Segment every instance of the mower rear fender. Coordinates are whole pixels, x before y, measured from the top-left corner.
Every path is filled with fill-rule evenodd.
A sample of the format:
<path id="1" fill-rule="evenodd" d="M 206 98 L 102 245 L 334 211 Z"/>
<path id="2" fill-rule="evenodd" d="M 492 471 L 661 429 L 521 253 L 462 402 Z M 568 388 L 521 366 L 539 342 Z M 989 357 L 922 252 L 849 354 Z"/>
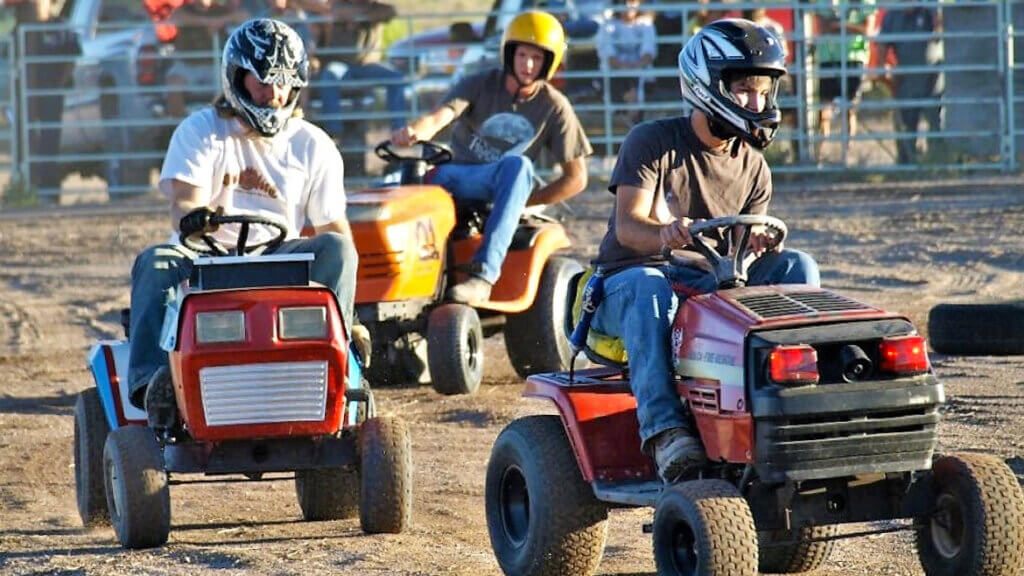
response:
<path id="1" fill-rule="evenodd" d="M 571 384 L 567 373 L 548 373 L 529 377 L 523 395 L 527 397 L 549 399 L 557 407 L 568 438 L 576 457 L 583 479 L 590 483 L 598 482 L 607 483 L 652 479 L 655 475 L 652 461 L 641 452 L 635 399 L 630 392 L 629 384 L 623 380 L 617 370 L 605 368 L 577 371 Z"/>
<path id="2" fill-rule="evenodd" d="M 127 378 L 129 351 L 128 341 L 118 340 L 104 340 L 96 343 L 91 349 L 87 357 L 87 361 L 96 386 L 106 420 L 111 430 L 128 425 L 146 425 L 146 413 L 130 403 Z"/>

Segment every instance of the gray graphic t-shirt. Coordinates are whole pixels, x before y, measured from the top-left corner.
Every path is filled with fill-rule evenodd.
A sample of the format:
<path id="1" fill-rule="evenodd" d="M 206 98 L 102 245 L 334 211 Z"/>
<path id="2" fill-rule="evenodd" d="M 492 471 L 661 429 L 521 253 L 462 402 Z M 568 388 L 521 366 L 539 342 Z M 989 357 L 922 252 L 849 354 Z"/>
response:
<path id="1" fill-rule="evenodd" d="M 456 84 L 445 97 L 444 104 L 453 110 L 458 118 L 453 126 L 452 141 L 455 162 L 473 164 L 494 162 L 507 155 L 524 155 L 536 162 L 542 149 L 547 149 L 554 162 L 561 163 L 592 154 L 592 148 L 573 109 L 564 95 L 545 82 L 530 99 L 518 101 L 504 88 L 503 70 L 492 69 L 466 77 Z"/>
<path id="2" fill-rule="evenodd" d="M 745 144 L 734 158 L 728 150 L 720 152 L 711 150 L 702 143 L 693 130 L 688 116 L 646 122 L 633 128 L 623 142 L 609 184 L 609 190 L 614 194 L 620 185 L 637 187 L 655 193 L 650 216 L 655 221 L 666 224 L 677 218 L 707 219 L 739 214 L 765 214 L 772 194 L 772 185 L 770 171 L 762 155 Z M 616 211 L 613 205 L 607 232 L 601 244 L 595 264 L 611 268 L 662 262 L 661 254 L 643 254 L 620 244 L 616 236 L 615 217 Z M 708 238 L 714 245 L 716 238 Z"/>

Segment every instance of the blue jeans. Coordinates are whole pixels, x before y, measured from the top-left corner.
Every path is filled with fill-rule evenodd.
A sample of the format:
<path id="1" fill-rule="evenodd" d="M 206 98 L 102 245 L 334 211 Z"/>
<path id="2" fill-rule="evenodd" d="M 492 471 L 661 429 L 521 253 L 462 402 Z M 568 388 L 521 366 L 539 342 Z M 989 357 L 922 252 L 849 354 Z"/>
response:
<path id="1" fill-rule="evenodd" d="M 338 83 L 342 81 L 369 81 L 374 80 L 383 81 L 386 92 L 386 104 L 390 117 L 391 129 L 401 129 L 406 123 L 406 115 L 409 107 L 405 93 L 407 85 L 403 73 L 386 64 L 377 63 L 371 64 L 349 66 L 344 76 L 339 76 L 333 69 L 325 67 L 321 73 L 320 78 L 326 84 L 319 87 L 319 91 L 323 116 L 341 114 L 341 95 L 342 87 Z M 342 122 L 338 119 L 328 119 L 321 123 L 331 137 L 341 136 Z M 360 92 L 370 91 L 377 86 L 371 85 L 363 87 L 350 87 L 349 90 L 355 89 Z"/>
<path id="2" fill-rule="evenodd" d="M 128 376 L 129 388 L 133 403 L 142 407 L 142 393 L 154 373 L 162 366 L 168 366 L 167 353 L 160 348 L 159 340 L 164 317 L 165 304 L 174 300 L 178 285 L 190 275 L 194 253 L 179 245 L 164 244 L 149 247 L 138 256 L 133 266 L 130 323 L 130 351 Z M 294 239 L 282 243 L 273 253 L 277 254 L 298 253 L 313 253 L 315 258 L 311 265 L 311 279 L 331 289 L 336 296 L 347 328 L 352 327 L 355 287 L 358 256 L 351 238 L 334 233 L 324 233 L 311 238 Z"/>
<path id="3" fill-rule="evenodd" d="M 495 162 L 487 164 L 460 164 L 448 163 L 439 165 L 430 178 L 430 182 L 444 188 L 458 201 L 492 202 L 492 209 L 486 223 L 482 242 L 473 258 L 473 262 L 481 265 L 483 278 L 492 284 L 500 277 L 502 265 L 524 209 L 533 189 L 534 168 L 531 160 L 523 156 L 506 156 Z"/>
<path id="4" fill-rule="evenodd" d="M 646 451 L 648 440 L 667 429 L 679 427 L 689 430 L 682 403 L 674 384 L 671 344 L 671 329 L 680 301 L 671 286 L 673 282 L 684 284 L 700 294 L 716 290 L 717 284 L 713 275 L 700 269 L 664 265 L 657 267 L 642 266 L 626 269 L 604 280 L 604 297 L 595 314 L 592 327 L 601 333 L 622 338 L 628 355 L 631 388 L 637 401 L 641 438 Z M 801 284 L 820 285 L 819 267 L 810 256 L 802 252 L 787 249 L 779 253 L 771 253 L 753 263 L 748 273 L 748 285 L 783 284 Z"/>

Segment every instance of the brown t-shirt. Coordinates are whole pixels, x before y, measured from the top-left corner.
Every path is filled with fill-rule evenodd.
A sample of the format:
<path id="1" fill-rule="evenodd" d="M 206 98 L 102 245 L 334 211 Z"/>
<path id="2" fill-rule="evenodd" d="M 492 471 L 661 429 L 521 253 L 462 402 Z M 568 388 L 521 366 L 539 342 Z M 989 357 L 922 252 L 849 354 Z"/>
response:
<path id="1" fill-rule="evenodd" d="M 506 155 L 524 155 L 536 162 L 542 149 L 547 149 L 553 162 L 562 163 L 592 154 L 592 147 L 568 99 L 558 90 L 544 82 L 530 99 L 518 101 L 504 88 L 504 72 L 500 69 L 491 69 L 467 77 L 458 82 L 445 97 L 443 105 L 450 107 L 458 118 L 452 129 L 452 146 L 455 162 L 473 164 L 494 162 Z"/>
<path id="2" fill-rule="evenodd" d="M 691 125 L 689 117 L 676 117 L 643 123 L 632 129 L 621 146 L 617 163 L 610 179 L 609 190 L 614 194 L 620 185 L 632 186 L 655 192 L 650 217 L 666 224 L 677 218 L 707 219 L 739 214 L 765 214 L 772 194 L 772 187 L 770 171 L 762 155 L 747 145 L 742 145 L 735 158 L 729 149 L 721 152 L 712 151 L 699 140 Z M 660 254 L 642 254 L 620 244 L 616 237 L 614 204 L 607 231 L 594 264 L 611 269 L 640 264 L 649 264 L 663 261 Z"/>

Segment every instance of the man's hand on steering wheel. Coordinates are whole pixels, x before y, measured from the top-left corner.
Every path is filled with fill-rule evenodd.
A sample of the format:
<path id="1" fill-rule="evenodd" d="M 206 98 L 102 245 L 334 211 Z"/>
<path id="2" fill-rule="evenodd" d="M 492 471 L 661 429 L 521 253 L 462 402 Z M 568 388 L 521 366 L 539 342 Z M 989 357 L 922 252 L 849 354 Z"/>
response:
<path id="1" fill-rule="evenodd" d="M 410 125 L 407 125 L 394 131 L 391 135 L 390 140 L 393 145 L 406 147 L 411 146 L 419 142 L 419 138 L 414 128 Z"/>
<path id="2" fill-rule="evenodd" d="M 216 211 L 211 209 L 207 206 L 201 206 L 190 211 L 182 217 L 179 223 L 179 230 L 181 237 L 190 237 L 199 234 L 206 235 L 211 234 L 217 231 L 219 227 L 216 223 L 211 222 L 213 216 L 223 214 L 223 207 L 218 207 Z"/>
<path id="3" fill-rule="evenodd" d="M 749 244 L 750 242 L 750 250 L 757 258 L 769 252 L 780 252 L 782 249 L 782 241 L 764 225 L 751 226 Z"/>
<path id="4" fill-rule="evenodd" d="M 662 244 L 672 249 L 681 249 L 693 245 L 693 240 L 688 227 L 701 220 L 694 220 L 687 217 L 683 217 L 673 221 L 666 225 L 662 226 L 659 232 Z"/>

